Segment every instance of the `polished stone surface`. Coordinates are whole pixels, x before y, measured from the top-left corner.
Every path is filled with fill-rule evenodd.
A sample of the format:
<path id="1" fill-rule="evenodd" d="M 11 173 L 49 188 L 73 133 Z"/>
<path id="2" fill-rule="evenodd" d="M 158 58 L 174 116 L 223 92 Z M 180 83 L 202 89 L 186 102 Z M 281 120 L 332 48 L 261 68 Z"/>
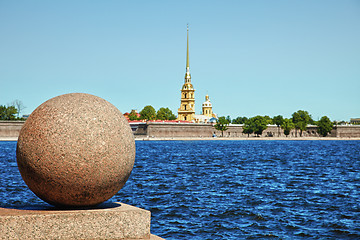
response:
<path id="1" fill-rule="evenodd" d="M 89 94 L 73 93 L 59 96 L 46 101 L 35 110 L 26 121 L 20 132 L 17 148 L 17 161 L 20 172 L 26 184 L 40 198 L 53 205 L 78 206 L 89 206 L 101 203 L 109 199 L 121 189 L 129 177 L 133 167 L 135 158 L 135 142 L 130 126 L 119 110 L 110 103 L 103 99 Z"/>
<path id="2" fill-rule="evenodd" d="M 149 239 L 158 240 L 163 239 L 151 234 L 150 233 L 150 223 L 151 215 L 149 211 L 121 203 L 114 203 L 108 208 L 106 207 L 77 210 L 51 209 L 41 209 L 24 210 L 0 208 L 0 239 L 93 239 Z"/>

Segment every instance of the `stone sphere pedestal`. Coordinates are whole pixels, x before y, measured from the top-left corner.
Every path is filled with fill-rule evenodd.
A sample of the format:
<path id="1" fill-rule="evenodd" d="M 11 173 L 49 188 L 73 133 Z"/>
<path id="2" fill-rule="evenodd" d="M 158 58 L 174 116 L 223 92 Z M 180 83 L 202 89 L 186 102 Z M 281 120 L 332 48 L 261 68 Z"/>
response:
<path id="1" fill-rule="evenodd" d="M 124 239 L 162 239 L 150 234 L 150 212 L 122 203 L 117 203 L 103 206 L 99 205 L 113 196 L 121 189 L 129 177 L 135 161 L 135 143 L 132 131 L 126 119 L 116 107 L 103 99 L 89 94 L 74 93 L 63 95 L 50 99 L 39 106 L 29 117 L 24 124 L 20 132 L 16 152 L 18 167 L 22 177 L 30 189 L 41 199 L 57 207 L 24 210 L 0 208 L 0 239 Z"/>
<path id="2" fill-rule="evenodd" d="M 118 240 L 159 240 L 163 239 L 150 233 L 150 212 L 145 210 L 121 203 L 113 203 L 111 207 L 94 209 L 78 210 L 40 209 L 24 210 L 0 208 L 0 239 L 8 239 L 25 240 L 40 239 L 61 240 L 76 239 L 91 240 L 95 239 Z"/>

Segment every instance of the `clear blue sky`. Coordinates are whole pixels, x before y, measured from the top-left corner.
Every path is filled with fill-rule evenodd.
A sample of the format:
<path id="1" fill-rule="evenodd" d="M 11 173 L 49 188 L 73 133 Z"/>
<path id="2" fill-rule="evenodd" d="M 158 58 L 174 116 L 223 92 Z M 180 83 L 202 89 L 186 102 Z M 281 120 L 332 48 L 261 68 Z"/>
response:
<path id="1" fill-rule="evenodd" d="M 99 96 L 111 102 L 124 113 L 133 109 L 140 110 L 148 104 L 156 108 L 168 107 L 177 114 L 180 103 L 180 89 L 184 82 L 186 53 L 186 23 L 190 25 L 190 70 L 196 98 L 196 113 L 200 113 L 205 94 L 209 94 L 214 110 L 218 115 L 243 116 L 267 115 L 272 116 L 280 114 L 287 118 L 297 110 L 307 110 L 315 120 L 326 114 L 333 120 L 348 120 L 353 117 L 360 117 L 360 1 L 334 1 L 328 0 L 306 1 L 113 1 L 0 1 L 0 104 L 7 104 L 16 99 L 21 100 L 27 108 L 22 113 L 30 113 L 43 102 L 58 95 L 73 92 L 84 92 Z"/>

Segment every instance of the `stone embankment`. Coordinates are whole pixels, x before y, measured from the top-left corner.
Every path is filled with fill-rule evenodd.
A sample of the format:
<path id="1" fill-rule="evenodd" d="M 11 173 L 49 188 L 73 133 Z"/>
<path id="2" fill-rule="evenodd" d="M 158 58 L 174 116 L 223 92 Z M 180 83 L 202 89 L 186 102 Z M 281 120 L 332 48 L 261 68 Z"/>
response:
<path id="1" fill-rule="evenodd" d="M 0 140 L 5 141 L 16 141 L 19 135 L 19 133 L 24 123 L 24 121 L 0 121 Z"/>
<path id="2" fill-rule="evenodd" d="M 302 137 L 299 136 L 299 132 L 297 133 L 293 129 L 288 137 L 286 137 L 281 129 L 274 125 L 269 125 L 260 137 L 255 137 L 255 135 L 248 135 L 243 133 L 242 125 L 238 124 L 231 124 L 225 132 L 223 138 L 221 132 L 215 129 L 213 125 L 209 124 L 186 123 L 146 122 L 130 123 L 130 124 L 136 140 L 259 140 L 257 139 L 266 140 L 320 140 L 356 139 L 360 139 L 360 125 L 335 126 L 328 137 L 320 137 L 317 132 L 317 127 L 309 125 L 306 131 L 303 132 Z M 16 141 L 24 121 L 0 121 L 0 140 L 5 141 Z"/>
<path id="3" fill-rule="evenodd" d="M 152 137 L 154 138 L 146 137 L 135 137 L 136 142 L 137 141 L 199 141 L 204 140 L 215 141 L 222 140 L 220 141 L 235 140 L 252 140 L 256 141 L 257 140 L 289 140 L 293 141 L 316 140 L 360 140 L 360 137 L 350 137 L 352 138 L 346 137 L 242 137 L 238 138 L 230 137 L 215 137 L 217 138 L 211 137 L 202 138 L 196 137 L 189 137 L 185 138 L 183 137 L 163 138 Z"/>
<path id="4" fill-rule="evenodd" d="M 292 130 L 287 138 L 284 134 L 283 130 L 275 125 L 268 125 L 268 127 L 259 138 L 254 135 L 248 135 L 243 133 L 243 129 L 241 124 L 230 124 L 227 131 L 222 134 L 220 131 L 216 130 L 212 124 L 185 123 L 151 122 L 138 122 L 130 124 L 136 139 L 193 139 L 230 139 L 273 139 L 277 138 L 282 139 L 300 139 L 300 133 Z M 336 126 L 326 138 L 326 139 L 335 138 L 335 139 L 342 138 L 360 138 L 360 125 L 349 125 L 347 126 Z M 306 131 L 303 132 L 301 139 L 320 138 L 325 140 L 317 132 L 317 126 L 309 125 Z"/>

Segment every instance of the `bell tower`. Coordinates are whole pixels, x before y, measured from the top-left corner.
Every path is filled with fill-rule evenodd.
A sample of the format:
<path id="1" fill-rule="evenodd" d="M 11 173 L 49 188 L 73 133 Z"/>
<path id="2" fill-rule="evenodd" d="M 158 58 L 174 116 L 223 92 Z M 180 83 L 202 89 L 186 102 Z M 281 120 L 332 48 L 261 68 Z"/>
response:
<path id="1" fill-rule="evenodd" d="M 186 62 L 186 66 L 185 81 L 182 87 L 181 92 L 181 102 L 180 107 L 178 110 L 178 120 L 187 121 L 191 121 L 194 119 L 195 111 L 195 98 L 194 94 L 195 90 L 191 82 L 190 68 L 189 65 L 189 28 L 187 25 L 187 47 Z"/>
<path id="2" fill-rule="evenodd" d="M 205 101 L 202 105 L 202 114 L 210 118 L 214 117 L 213 116 L 212 108 L 212 104 L 211 103 L 208 95 L 205 96 Z"/>

